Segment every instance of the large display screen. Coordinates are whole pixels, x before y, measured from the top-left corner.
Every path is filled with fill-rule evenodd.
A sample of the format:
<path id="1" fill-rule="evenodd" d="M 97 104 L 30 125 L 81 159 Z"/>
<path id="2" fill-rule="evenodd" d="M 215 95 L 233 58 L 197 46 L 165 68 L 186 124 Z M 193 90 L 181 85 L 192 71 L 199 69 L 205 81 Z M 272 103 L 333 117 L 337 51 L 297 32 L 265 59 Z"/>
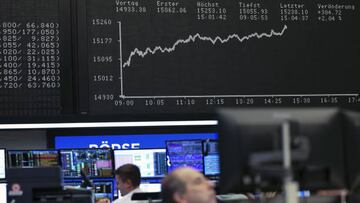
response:
<path id="1" fill-rule="evenodd" d="M 1 97 L 0 104 L 0 119 L 13 118 L 20 120 L 31 120 L 36 117 L 43 118 L 60 117 L 63 113 L 72 111 L 72 94 L 73 88 L 71 78 L 72 73 L 71 58 L 71 37 L 70 0 L 2 0 L 0 8 L 0 93 Z"/>
<path id="2" fill-rule="evenodd" d="M 202 1 L 174 0 L 170 1 L 146 0 L 115 1 L 111 0 L 89 0 L 84 2 L 80 10 L 87 12 L 81 22 L 86 25 L 80 34 L 83 46 L 85 66 L 89 80 L 88 92 L 90 100 L 89 111 L 95 114 L 145 113 L 198 113 L 211 112 L 218 106 L 326 106 L 331 105 L 360 106 L 358 78 L 360 63 L 359 41 L 360 31 L 360 2 L 356 0 L 339 1 L 321 0 L 300 0 L 296 1 L 280 0 L 265 1 L 255 0 L 220 0 Z"/>
<path id="3" fill-rule="evenodd" d="M 153 0 L 2 0 L 0 10 L 0 122 L 8 122 L 11 117 L 14 121 L 45 122 L 53 120 L 126 120 L 155 120 L 159 118 L 178 119 L 185 114 L 189 118 L 195 115 L 211 118 L 218 107 L 309 106 L 337 106 L 360 109 L 360 86 L 358 80 L 360 61 L 360 26 L 360 2 L 356 0 L 317 0 L 300 0 L 296 1 L 280 0 L 265 1 L 255 0 L 219 0 L 203 1 L 173 0 L 167 1 Z"/>

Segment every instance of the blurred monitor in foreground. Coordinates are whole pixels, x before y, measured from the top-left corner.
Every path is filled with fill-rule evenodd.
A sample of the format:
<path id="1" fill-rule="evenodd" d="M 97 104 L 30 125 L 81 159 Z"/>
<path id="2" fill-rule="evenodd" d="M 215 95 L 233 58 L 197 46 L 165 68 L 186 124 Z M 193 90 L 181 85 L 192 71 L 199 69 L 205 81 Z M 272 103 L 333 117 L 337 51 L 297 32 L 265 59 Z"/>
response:
<path id="1" fill-rule="evenodd" d="M 35 167 L 33 168 L 11 168 L 7 169 L 7 180 L 8 202 L 32 202 L 33 198 L 33 190 L 37 189 L 50 188 L 61 188 L 62 179 L 60 167 L 41 167 L 37 168 Z"/>
<path id="2" fill-rule="evenodd" d="M 346 133 L 345 140 L 346 151 L 345 149 L 347 166 L 348 172 L 347 170 L 348 177 L 347 175 L 349 187 L 351 193 L 360 193 L 360 155 L 359 157 L 360 151 L 360 146 L 359 148 L 360 140 L 360 113 L 352 111 L 345 111 L 344 115 L 345 119 L 345 129 Z M 359 194 L 353 198 L 358 198 L 360 201 Z"/>
<path id="3" fill-rule="evenodd" d="M 282 160 L 281 127 L 284 122 L 288 122 L 290 125 L 292 162 L 295 180 L 299 182 L 301 190 L 311 190 L 337 188 L 344 188 L 346 184 L 344 173 L 344 163 L 342 128 L 340 120 L 340 115 L 337 109 L 324 108 L 292 109 L 263 109 L 259 108 L 253 109 L 241 109 L 232 108 L 218 110 L 219 128 L 220 128 L 219 137 L 220 166 L 221 170 L 219 186 L 221 193 L 229 193 L 250 192 L 258 189 L 275 191 L 281 190 L 283 170 L 282 169 Z"/>

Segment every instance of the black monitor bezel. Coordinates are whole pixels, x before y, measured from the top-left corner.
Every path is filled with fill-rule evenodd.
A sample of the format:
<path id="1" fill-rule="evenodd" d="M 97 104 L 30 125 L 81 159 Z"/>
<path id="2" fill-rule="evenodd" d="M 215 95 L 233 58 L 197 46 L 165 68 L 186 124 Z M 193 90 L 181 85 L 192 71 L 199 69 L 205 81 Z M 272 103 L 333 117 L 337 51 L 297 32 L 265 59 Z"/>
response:
<path id="1" fill-rule="evenodd" d="M 224 143 L 224 134 L 232 132 L 232 140 L 236 138 L 238 143 L 244 141 L 239 138 L 239 126 L 247 126 L 245 132 L 252 128 L 252 131 L 258 131 L 259 125 L 268 128 L 280 130 L 281 125 L 284 121 L 297 123 L 309 127 L 306 125 L 314 125 L 315 129 L 327 124 L 329 128 L 320 128 L 326 132 L 331 132 L 329 139 L 334 145 L 336 139 L 339 152 L 344 153 L 345 145 L 343 136 L 334 133 L 343 133 L 341 111 L 337 108 L 324 107 L 320 108 L 311 107 L 313 108 L 256 108 L 252 109 L 246 108 L 223 108 L 218 111 L 219 127 L 219 144 L 221 177 L 220 178 L 220 188 L 222 193 L 235 192 L 249 192 L 261 189 L 253 186 L 248 187 L 239 183 L 234 183 L 240 181 L 240 176 L 236 182 L 234 177 L 228 173 L 224 172 L 224 168 L 230 167 L 234 167 L 234 162 L 229 165 L 224 166 L 226 161 L 222 160 L 226 156 L 225 154 L 233 153 L 233 147 L 228 146 L 229 142 Z M 300 182 L 300 188 L 313 191 L 320 189 L 337 189 L 346 187 L 345 175 L 346 171 L 344 154 L 338 154 L 335 159 L 340 162 L 336 166 L 335 162 L 329 163 L 328 159 L 325 160 L 324 166 L 329 168 L 337 166 L 334 171 L 336 176 L 332 177 L 332 173 L 328 175 L 330 183 L 325 186 L 320 186 L 318 181 L 316 184 L 308 184 L 309 179 L 304 180 L 304 188 Z M 266 191 L 276 191 L 281 190 L 281 185 L 277 186 L 271 185 L 272 186 L 260 188 Z M 311 163 L 319 161 L 319 153 L 314 158 L 310 152 L 309 160 L 305 163 Z M 316 143 L 315 146 L 319 147 L 319 136 L 309 138 Z M 302 128 L 304 132 L 309 133 L 309 128 Z M 319 152 L 319 148 L 313 148 L 313 151 Z M 241 116 L 237 115 L 233 114 L 241 112 Z M 320 134 L 322 139 L 325 134 Z M 329 151 L 329 146 L 325 149 Z M 239 168 L 236 173 L 240 173 Z M 223 156 L 220 154 L 226 152 Z M 241 132 L 245 129 L 242 127 Z M 318 120 L 323 118 L 325 120 Z M 230 184 L 229 179 L 232 181 Z M 250 110 L 252 113 L 250 116 Z M 255 126 L 254 122 L 257 122 Z M 240 153 L 238 150 L 236 153 Z M 227 181 L 221 181 L 227 179 Z"/>

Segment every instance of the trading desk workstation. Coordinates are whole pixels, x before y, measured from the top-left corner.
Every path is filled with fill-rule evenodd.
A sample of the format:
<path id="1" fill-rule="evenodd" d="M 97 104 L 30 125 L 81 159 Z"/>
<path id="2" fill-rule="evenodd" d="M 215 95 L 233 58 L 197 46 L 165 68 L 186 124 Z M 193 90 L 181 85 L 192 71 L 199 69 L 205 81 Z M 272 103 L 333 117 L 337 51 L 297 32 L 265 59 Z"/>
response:
<path id="1" fill-rule="evenodd" d="M 155 142 L 161 145 L 156 148 L 144 144 L 147 140 L 140 141 L 135 148 L 113 149 L 105 146 L 94 148 L 81 148 L 81 142 L 78 148 L 60 148 L 58 137 L 72 139 L 79 137 L 72 135 L 60 135 L 52 136 L 56 149 L 30 150 L 1 150 L 1 169 L 2 195 L 10 201 L 30 202 L 51 201 L 50 197 L 63 195 L 63 200 L 90 202 L 112 201 L 122 196 L 117 189 L 113 171 L 128 162 L 138 166 L 142 174 L 140 188 L 145 192 L 152 194 L 161 192 L 161 179 L 178 167 L 189 166 L 199 171 L 216 184 L 217 197 L 220 202 L 288 202 L 294 197 L 300 202 L 345 202 L 356 202 L 358 197 L 360 166 L 357 161 L 357 143 L 360 130 L 360 113 L 332 108 L 257 108 L 251 109 L 225 108 L 218 111 L 217 133 L 197 133 L 165 134 L 169 139 Z M 162 136 L 151 134 L 132 134 L 134 139 L 149 136 Z M 270 192 L 278 194 L 271 198 L 265 198 Z M 125 138 L 129 134 L 116 136 Z M 288 139 L 288 149 L 284 146 Z M 84 194 L 88 194 L 88 199 L 84 198 Z M 245 193 L 249 199 L 243 198 Z M 101 135 L 86 135 L 96 137 Z M 283 136 L 288 133 L 288 138 Z"/>
<path id="2" fill-rule="evenodd" d="M 136 197 L 160 201 L 161 180 L 173 170 L 183 166 L 189 166 L 202 173 L 216 185 L 218 202 L 284 202 L 288 203 L 309 202 L 359 202 L 360 142 L 360 0 L 299 0 L 295 1 L 281 0 L 71 0 L 0 0 L 0 203 L 33 202 L 111 202 L 122 196 L 116 188 L 114 170 L 126 163 L 133 163 L 140 168 L 142 176 L 140 188 L 149 194 Z"/>

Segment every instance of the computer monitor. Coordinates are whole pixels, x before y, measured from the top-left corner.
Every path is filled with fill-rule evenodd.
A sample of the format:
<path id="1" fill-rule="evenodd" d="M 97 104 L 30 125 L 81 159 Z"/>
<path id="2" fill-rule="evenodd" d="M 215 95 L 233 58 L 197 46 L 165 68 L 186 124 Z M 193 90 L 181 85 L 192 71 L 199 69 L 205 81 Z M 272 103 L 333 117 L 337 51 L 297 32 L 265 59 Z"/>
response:
<path id="1" fill-rule="evenodd" d="M 0 183 L 0 202 L 3 203 L 7 203 L 7 184 L 5 183 Z"/>
<path id="2" fill-rule="evenodd" d="M 81 169 L 85 172 L 88 177 L 93 178 L 102 178 L 113 177 L 113 158 L 111 149 L 65 149 L 61 150 L 60 149 L 61 167 L 63 172 L 64 178 L 81 178 Z"/>
<path id="3" fill-rule="evenodd" d="M 113 181 L 95 181 L 94 183 L 94 187 L 96 202 L 112 202 L 113 200 L 113 190 L 114 184 L 113 186 Z"/>
<path id="4" fill-rule="evenodd" d="M 203 172 L 203 157 L 202 140 L 169 140 L 167 141 L 166 142 L 166 147 L 167 155 L 169 160 L 168 167 L 168 172 L 170 172 L 175 169 L 179 167 L 185 167 L 183 166 L 191 167 L 201 172 Z"/>
<path id="5" fill-rule="evenodd" d="M 359 158 L 360 150 L 359 146 L 360 142 L 360 113 L 353 111 L 344 111 L 345 127 L 345 143 L 346 147 L 345 150 L 345 154 L 347 169 L 347 174 L 348 184 L 349 188 L 352 193 L 360 193 L 360 156 Z"/>
<path id="6" fill-rule="evenodd" d="M 5 156 L 6 150 L 4 149 L 0 149 L 0 181 L 5 179 L 6 177 L 6 160 Z"/>
<path id="7" fill-rule="evenodd" d="M 220 173 L 220 163 L 218 149 L 218 141 L 216 140 L 204 140 L 203 143 L 204 164 L 204 174 L 207 176 L 218 176 Z"/>
<path id="8" fill-rule="evenodd" d="M 7 189 L 8 193 L 7 194 L 8 202 L 33 202 L 33 191 L 36 189 L 61 188 L 62 179 L 60 167 L 59 166 L 55 167 L 44 167 L 22 168 L 7 168 Z"/>
<path id="9" fill-rule="evenodd" d="M 125 164 L 131 163 L 136 165 L 139 167 L 142 178 L 160 178 L 165 176 L 167 170 L 166 161 L 166 149 L 140 149 L 138 150 L 114 150 L 115 169 Z"/>
<path id="10" fill-rule="evenodd" d="M 141 182 L 140 186 L 138 187 L 140 188 L 142 192 L 161 192 L 161 183 L 153 183 L 145 182 Z"/>
<path id="11" fill-rule="evenodd" d="M 345 188 L 344 167 L 344 160 L 343 156 L 344 146 L 339 110 L 330 108 L 307 108 L 291 109 L 287 108 L 277 109 L 270 108 L 266 109 L 262 108 L 248 109 L 229 108 L 218 110 L 219 128 L 220 128 L 219 137 L 220 166 L 221 172 L 219 184 L 221 194 L 222 193 L 242 192 L 253 191 L 258 188 L 262 189 L 279 190 L 281 187 L 281 177 L 275 177 L 283 174 L 282 166 L 281 135 L 281 125 L 286 122 L 290 123 L 292 149 L 291 150 L 294 173 L 295 178 L 300 184 L 300 188 L 306 190 L 312 190 L 332 188 Z"/>
<path id="12" fill-rule="evenodd" d="M 93 185 L 94 185 L 93 189 L 95 198 L 95 202 L 112 202 L 114 198 L 113 197 L 113 190 L 115 186 L 113 180 L 102 179 L 98 180 L 100 179 L 96 180 L 93 180 Z M 67 188 L 72 187 L 76 188 L 80 188 L 82 183 L 79 180 L 75 179 L 67 179 L 63 184 L 64 187 Z"/>
<path id="13" fill-rule="evenodd" d="M 8 161 L 8 166 L 11 168 L 17 168 L 36 167 L 41 167 L 58 166 L 59 164 L 59 155 L 57 150 L 9 150 L 7 151 Z"/>

